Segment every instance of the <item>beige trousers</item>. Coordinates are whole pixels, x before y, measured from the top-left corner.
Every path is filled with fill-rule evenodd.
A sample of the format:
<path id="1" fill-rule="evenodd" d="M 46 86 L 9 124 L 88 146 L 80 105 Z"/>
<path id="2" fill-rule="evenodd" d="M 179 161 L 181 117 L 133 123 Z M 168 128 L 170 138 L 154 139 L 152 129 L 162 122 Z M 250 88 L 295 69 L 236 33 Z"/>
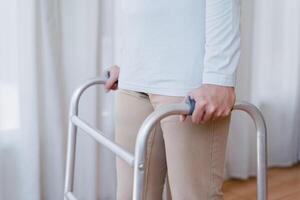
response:
<path id="1" fill-rule="evenodd" d="M 149 137 L 147 153 L 145 186 L 145 190 L 143 196 L 145 200 L 161 200 L 166 176 L 167 175 L 169 182 L 169 189 L 173 200 L 216 200 L 223 199 L 223 194 L 221 190 L 223 179 L 225 153 L 229 126 L 231 116 L 209 122 L 203 125 L 192 123 L 190 117 L 184 122 L 179 122 L 179 116 L 171 116 L 164 119 L 158 124 Z M 183 97 L 174 97 L 151 94 L 147 94 L 125 90 L 118 90 L 116 96 L 116 142 L 129 151 L 129 152 L 134 153 L 135 142 L 138 131 L 144 119 L 160 105 L 172 103 L 179 103 L 183 101 Z M 117 200 L 132 200 L 133 176 L 133 169 L 121 159 L 117 159 Z"/>

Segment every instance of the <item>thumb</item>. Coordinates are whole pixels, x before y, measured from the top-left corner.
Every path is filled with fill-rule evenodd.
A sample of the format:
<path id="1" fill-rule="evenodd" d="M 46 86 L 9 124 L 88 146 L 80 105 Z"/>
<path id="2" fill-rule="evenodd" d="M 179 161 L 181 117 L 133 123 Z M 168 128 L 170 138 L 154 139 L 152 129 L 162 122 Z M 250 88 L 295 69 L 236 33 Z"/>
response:
<path id="1" fill-rule="evenodd" d="M 114 80 L 111 78 L 107 79 L 107 80 L 105 84 L 105 89 L 108 91 L 112 88 L 114 84 Z"/>
<path id="2" fill-rule="evenodd" d="M 188 115 L 180 115 L 180 122 L 184 122 L 186 120 L 187 116 Z"/>

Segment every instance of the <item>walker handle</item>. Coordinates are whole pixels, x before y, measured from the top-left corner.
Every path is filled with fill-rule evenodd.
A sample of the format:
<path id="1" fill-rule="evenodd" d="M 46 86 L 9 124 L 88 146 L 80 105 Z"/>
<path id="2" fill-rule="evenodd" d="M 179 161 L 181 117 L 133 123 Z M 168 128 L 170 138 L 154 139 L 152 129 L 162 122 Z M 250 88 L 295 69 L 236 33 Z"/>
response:
<path id="1" fill-rule="evenodd" d="M 186 101 L 186 102 L 190 107 L 190 109 L 188 115 L 192 115 L 195 109 L 195 107 L 196 101 L 189 96 L 188 97 Z"/>

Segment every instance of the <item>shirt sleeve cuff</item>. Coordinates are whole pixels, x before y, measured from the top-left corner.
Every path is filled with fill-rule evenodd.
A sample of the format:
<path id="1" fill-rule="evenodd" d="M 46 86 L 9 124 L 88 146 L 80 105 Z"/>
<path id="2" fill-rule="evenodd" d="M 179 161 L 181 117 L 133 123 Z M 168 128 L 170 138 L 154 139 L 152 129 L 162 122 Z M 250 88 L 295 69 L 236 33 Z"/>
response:
<path id="1" fill-rule="evenodd" d="M 208 74 L 207 72 L 203 74 L 202 80 L 202 84 L 213 84 L 218 85 L 231 87 L 235 87 L 236 82 L 236 78 L 235 75 L 227 75 L 216 73 L 209 72 Z"/>

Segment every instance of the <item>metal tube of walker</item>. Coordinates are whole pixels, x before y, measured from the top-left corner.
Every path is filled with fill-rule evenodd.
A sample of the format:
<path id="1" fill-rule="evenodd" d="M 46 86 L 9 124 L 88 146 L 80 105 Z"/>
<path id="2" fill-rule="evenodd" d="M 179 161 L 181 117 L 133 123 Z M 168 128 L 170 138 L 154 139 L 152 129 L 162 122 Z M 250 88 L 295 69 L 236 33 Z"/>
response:
<path id="1" fill-rule="evenodd" d="M 75 157 L 76 149 L 76 145 L 77 127 L 73 124 L 71 120 L 73 116 L 78 116 L 78 112 L 79 102 L 82 95 L 88 88 L 96 84 L 103 84 L 105 83 L 105 79 L 101 78 L 95 78 L 89 80 L 81 86 L 74 92 L 72 96 L 69 114 L 69 126 L 68 137 L 67 158 L 65 176 L 65 186 L 64 190 L 65 198 L 69 199 L 68 198 L 68 193 L 73 192 L 74 178 Z"/>
<path id="2" fill-rule="evenodd" d="M 174 104 L 166 105 L 162 106 L 146 118 L 139 131 L 137 138 L 135 149 L 134 177 L 133 190 L 133 200 L 142 200 L 142 197 L 144 189 L 143 182 L 144 184 L 145 161 L 147 145 L 147 141 L 151 132 L 157 122 L 158 123 L 163 118 L 171 115 L 180 114 L 192 114 L 195 107 L 195 102 L 189 98 L 189 102 L 186 104 Z M 266 125 L 263 116 L 258 108 L 251 104 L 246 102 L 237 102 L 232 110 L 241 110 L 249 114 L 253 121 L 256 127 L 257 133 L 257 200 L 267 200 L 267 134 Z"/>
<path id="3" fill-rule="evenodd" d="M 142 200 L 145 165 L 144 167 L 148 138 L 151 131 L 158 122 L 165 117 L 178 114 L 192 114 L 196 103 L 190 99 L 187 104 L 182 103 L 180 104 L 173 104 L 162 106 L 150 115 L 147 118 L 142 125 L 138 134 L 135 148 L 134 165 L 134 177 L 133 200 Z M 257 200 L 266 200 L 267 198 L 267 134 L 265 121 L 259 109 L 250 103 L 244 102 L 237 102 L 233 109 L 236 110 L 241 110 L 250 115 L 255 124 L 257 131 Z M 74 180 L 74 173 L 76 144 L 77 126 L 72 121 L 73 116 L 78 117 L 78 110 L 80 98 L 86 89 L 93 85 L 105 83 L 105 79 L 97 78 L 88 81 L 76 90 L 72 98 L 70 109 L 70 115 L 67 156 L 65 184 L 65 197 L 67 200 L 76 198 L 72 195 Z"/>
<path id="4" fill-rule="evenodd" d="M 245 112 L 250 115 L 254 123 L 256 128 L 257 154 L 257 199 L 260 200 L 266 200 L 268 196 L 267 179 L 267 166 L 268 168 L 267 161 L 267 130 L 265 121 L 263 116 L 259 109 L 255 106 L 254 105 L 247 102 L 237 102 L 234 107 L 235 110 L 240 110 Z"/>

